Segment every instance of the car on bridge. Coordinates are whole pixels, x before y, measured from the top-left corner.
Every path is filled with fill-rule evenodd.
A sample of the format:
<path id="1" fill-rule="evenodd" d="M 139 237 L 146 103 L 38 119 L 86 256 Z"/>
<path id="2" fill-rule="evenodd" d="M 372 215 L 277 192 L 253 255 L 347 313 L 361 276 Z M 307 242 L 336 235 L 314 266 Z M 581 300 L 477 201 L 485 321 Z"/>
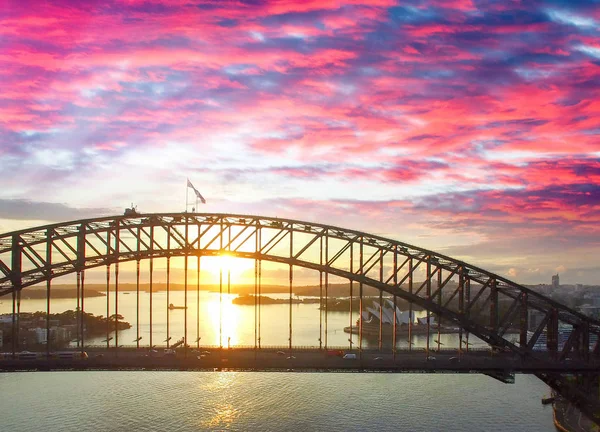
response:
<path id="1" fill-rule="evenodd" d="M 27 351 L 23 351 L 19 353 L 18 354 L 18 359 L 21 360 L 36 360 L 38 356 L 37 353 Z"/>

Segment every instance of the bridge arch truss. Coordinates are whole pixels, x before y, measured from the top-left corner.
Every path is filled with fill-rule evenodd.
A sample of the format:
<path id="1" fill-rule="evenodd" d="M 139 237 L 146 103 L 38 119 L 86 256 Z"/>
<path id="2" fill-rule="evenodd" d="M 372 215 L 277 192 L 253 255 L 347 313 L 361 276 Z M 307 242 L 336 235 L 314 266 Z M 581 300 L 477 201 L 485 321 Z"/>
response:
<path id="1" fill-rule="evenodd" d="M 389 295 L 426 309 L 428 318 L 434 315 L 438 333 L 441 322 L 459 327 L 460 349 L 469 350 L 469 333 L 501 350 L 509 350 L 524 358 L 536 359 L 538 355 L 533 349 L 543 333 L 547 335 L 547 355 L 540 362 L 559 363 L 570 357 L 587 364 L 598 364 L 600 360 L 600 322 L 588 317 L 534 291 L 491 272 L 438 253 L 384 237 L 338 227 L 296 220 L 245 215 L 178 213 L 174 214 L 145 214 L 97 218 L 43 226 L 0 235 L 0 297 L 10 295 L 17 304 L 24 288 L 45 283 L 50 291 L 52 280 L 68 274 L 77 274 L 77 283 L 83 289 L 85 271 L 97 267 L 117 268 L 120 262 L 137 261 L 138 282 L 140 260 L 180 257 L 229 256 L 275 262 L 289 266 L 290 296 L 291 301 L 294 266 L 318 271 L 327 285 L 330 274 L 347 280 L 361 298 L 363 286 L 369 286 Z M 600 417 L 597 386 L 591 397 L 589 389 L 581 384 L 586 378 L 541 372 L 538 376 L 598 421 Z M 572 329 L 568 339 L 559 350 L 559 329 L 563 325 Z M 529 320 L 532 313 L 540 318 L 533 328 Z M 509 339 L 507 332 L 518 332 L 518 340 Z M 292 345 L 292 319 L 290 306 L 290 349 Z M 396 345 L 396 332 L 394 327 L 394 350 Z M 118 285 L 118 269 L 114 280 Z M 255 276 L 260 268 L 255 265 Z"/>

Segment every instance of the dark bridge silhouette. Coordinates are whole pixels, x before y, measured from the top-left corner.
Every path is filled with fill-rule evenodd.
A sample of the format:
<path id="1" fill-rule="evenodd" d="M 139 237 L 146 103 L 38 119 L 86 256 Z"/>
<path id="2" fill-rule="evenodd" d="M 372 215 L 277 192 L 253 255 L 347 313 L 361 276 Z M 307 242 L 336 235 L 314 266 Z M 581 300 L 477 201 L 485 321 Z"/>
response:
<path id="1" fill-rule="evenodd" d="M 245 215 L 179 213 L 175 214 L 140 214 L 73 221 L 23 230 L 0 235 L 0 297 L 11 295 L 13 304 L 13 353 L 18 347 L 18 327 L 14 323 L 18 316 L 22 289 L 45 282 L 48 292 L 48 311 L 52 279 L 75 273 L 78 287 L 78 304 L 84 311 L 85 270 L 103 266 L 107 268 L 107 285 L 113 265 L 115 292 L 119 285 L 119 262 L 137 261 L 137 280 L 139 289 L 140 260 L 150 259 L 150 283 L 152 287 L 152 259 L 167 258 L 167 296 L 169 284 L 170 258 L 185 257 L 185 271 L 187 276 L 189 257 L 218 256 L 223 254 L 255 260 L 255 293 L 260 294 L 261 261 L 270 261 L 288 265 L 290 292 L 289 349 L 293 350 L 292 305 L 293 268 L 301 267 L 317 271 L 327 291 L 329 274 L 349 280 L 351 293 L 360 298 L 360 312 L 362 316 L 363 285 L 370 286 L 392 296 L 395 304 L 398 298 L 427 310 L 427 355 L 429 350 L 429 332 L 440 331 L 441 322 L 459 327 L 460 352 L 468 353 L 470 333 L 501 352 L 510 353 L 519 360 L 516 370 L 534 374 L 596 421 L 600 423 L 600 403 L 598 395 L 598 367 L 600 363 L 600 341 L 589 347 L 592 339 L 600 340 L 600 322 L 491 272 L 429 250 L 367 233 L 322 224 L 285 219 Z M 559 325 L 573 330 L 564 346 L 559 350 Z M 533 349 L 545 330 L 547 338 L 545 354 Z M 542 319 L 530 332 L 529 311 L 535 311 Z M 189 346 L 186 314 L 183 347 L 186 353 Z M 85 345 L 83 320 L 80 320 L 78 341 Z M 394 370 L 398 363 L 384 359 L 383 369 Z M 255 326 L 255 351 L 261 349 L 259 329 Z M 362 319 L 359 324 L 359 353 L 363 348 Z M 508 330 L 519 332 L 518 342 L 507 337 Z M 415 271 L 424 271 L 424 281 L 415 282 Z M 394 324 L 392 349 L 395 357 L 397 330 Z M 118 332 L 114 332 L 114 349 L 119 349 Z M 360 367 L 377 369 L 376 365 L 363 362 Z M 380 329 L 378 350 L 382 350 L 382 333 Z M 411 340 L 412 323 L 408 323 L 408 335 Z M 488 369 L 500 368 L 501 364 L 495 363 Z M 486 367 L 473 368 L 486 373 Z M 149 346 L 153 346 L 151 329 Z M 111 339 L 107 333 L 107 349 Z M 428 366 L 427 370 L 435 370 L 436 366 Z M 430 325 L 432 315 L 437 319 Z"/>

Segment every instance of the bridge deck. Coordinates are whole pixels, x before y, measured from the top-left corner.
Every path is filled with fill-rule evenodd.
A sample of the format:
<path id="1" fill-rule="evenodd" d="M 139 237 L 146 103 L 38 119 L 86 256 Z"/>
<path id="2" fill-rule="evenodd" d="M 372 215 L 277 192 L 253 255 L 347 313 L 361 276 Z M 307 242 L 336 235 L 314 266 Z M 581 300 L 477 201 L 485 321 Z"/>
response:
<path id="1" fill-rule="evenodd" d="M 429 358 L 420 353 L 397 353 L 395 357 L 390 353 L 365 353 L 361 356 L 357 353 L 357 359 L 347 359 L 321 351 L 310 350 L 277 351 L 223 349 L 189 350 L 186 357 L 182 351 L 176 354 L 152 353 L 145 350 L 122 350 L 118 352 L 88 351 L 89 358 L 81 360 L 47 358 L 41 353 L 36 360 L 25 360 L 8 358 L 0 361 L 0 371 L 37 370 L 216 370 L 279 371 L 316 371 L 323 372 L 336 371 L 395 372 L 462 373 L 515 372 L 524 373 L 557 372 L 597 373 L 598 365 L 574 361 L 568 361 L 561 364 L 551 363 L 542 364 L 538 361 L 524 361 L 509 354 L 503 354 L 492 356 L 479 353 L 466 355 L 431 353 Z"/>

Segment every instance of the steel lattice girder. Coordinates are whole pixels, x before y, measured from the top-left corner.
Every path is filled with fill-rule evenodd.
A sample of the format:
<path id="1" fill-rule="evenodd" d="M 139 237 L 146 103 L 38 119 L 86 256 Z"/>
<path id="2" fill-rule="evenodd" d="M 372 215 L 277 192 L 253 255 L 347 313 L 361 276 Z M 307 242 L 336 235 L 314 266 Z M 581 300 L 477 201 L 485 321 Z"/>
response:
<path id="1" fill-rule="evenodd" d="M 589 341 L 590 334 L 600 335 L 600 323 L 512 281 L 459 260 L 408 244 L 366 233 L 311 222 L 249 215 L 176 213 L 108 217 L 55 224 L 0 235 L 0 296 L 64 275 L 119 262 L 152 258 L 183 256 L 216 256 L 226 253 L 243 258 L 264 260 L 308 268 L 371 286 L 419 305 L 437 316 L 455 324 L 494 346 L 509 349 L 523 356 L 536 358 L 532 349 L 544 327 L 548 327 L 549 336 L 557 331 L 558 322 L 573 326 L 573 337 L 555 357 L 557 362 L 572 352 L 582 351 L 585 361 L 597 361 L 600 351 L 598 344 L 590 353 L 579 340 Z M 503 337 L 515 316 L 522 315 L 529 310 L 536 310 L 544 316 L 542 323 L 530 338 L 517 344 Z M 422 283 L 412 293 L 403 288 L 403 284 L 423 267 L 427 270 Z M 441 303 L 442 292 L 454 276 L 462 281 L 445 303 Z M 474 319 L 488 307 L 490 320 L 486 326 Z M 319 260 L 310 261 L 310 249 L 317 246 L 321 249 Z M 502 313 L 499 306 L 499 297 L 510 300 L 510 308 Z M 384 269 L 393 257 L 391 273 L 384 278 Z M 322 241 L 329 247 L 328 257 L 323 261 Z M 353 254 L 355 246 L 360 248 L 360 266 L 353 262 L 359 254 Z M 470 286 L 474 294 L 465 297 L 463 286 Z M 461 296 L 453 306 L 452 301 L 457 294 Z M 521 319 L 521 328 L 527 322 Z M 257 249 L 257 237 L 261 239 Z M 553 378 L 547 381 L 558 382 Z"/>

